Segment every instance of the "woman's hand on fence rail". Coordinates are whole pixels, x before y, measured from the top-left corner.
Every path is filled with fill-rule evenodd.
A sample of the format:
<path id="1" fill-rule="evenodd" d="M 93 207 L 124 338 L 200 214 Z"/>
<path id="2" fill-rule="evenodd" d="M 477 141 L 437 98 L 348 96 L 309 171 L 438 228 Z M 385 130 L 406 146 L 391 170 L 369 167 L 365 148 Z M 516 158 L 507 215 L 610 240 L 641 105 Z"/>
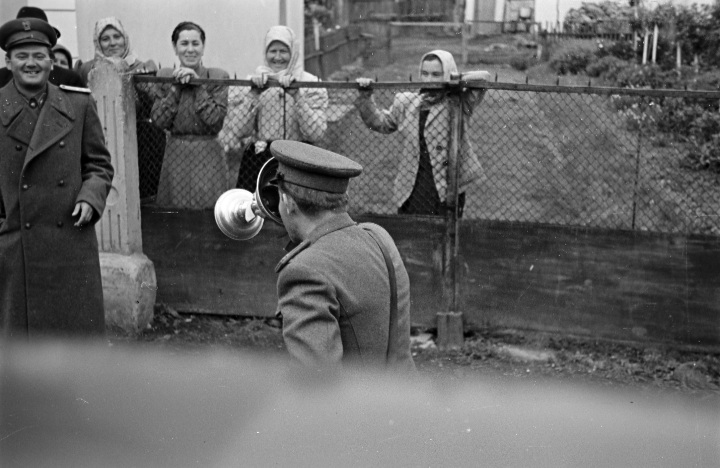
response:
<path id="1" fill-rule="evenodd" d="M 372 92 L 372 90 L 371 86 L 374 80 L 370 78 L 360 77 L 356 79 L 359 89 L 360 92 Z"/>
<path id="2" fill-rule="evenodd" d="M 250 79 L 255 87 L 261 88 L 265 86 L 267 82 L 267 74 L 263 73 L 261 74 L 256 75 L 252 75 L 251 74 Z"/>
<path id="3" fill-rule="evenodd" d="M 174 70 L 172 75 L 178 83 L 184 84 L 188 84 L 191 79 L 198 79 L 199 77 L 193 69 L 185 67 L 179 67 Z"/>
<path id="4" fill-rule="evenodd" d="M 464 73 L 460 76 L 463 81 L 492 81 L 493 79 L 491 74 L 487 71 L 481 70 L 483 71 L 477 70 L 479 71 L 472 71 Z"/>
<path id="5" fill-rule="evenodd" d="M 263 73 L 256 75 L 251 75 L 250 79 L 255 86 L 259 88 L 265 87 L 267 85 L 269 78 L 267 74 Z M 285 88 L 291 85 L 295 80 L 294 76 L 286 75 L 278 77 L 277 81 L 281 87 Z"/>

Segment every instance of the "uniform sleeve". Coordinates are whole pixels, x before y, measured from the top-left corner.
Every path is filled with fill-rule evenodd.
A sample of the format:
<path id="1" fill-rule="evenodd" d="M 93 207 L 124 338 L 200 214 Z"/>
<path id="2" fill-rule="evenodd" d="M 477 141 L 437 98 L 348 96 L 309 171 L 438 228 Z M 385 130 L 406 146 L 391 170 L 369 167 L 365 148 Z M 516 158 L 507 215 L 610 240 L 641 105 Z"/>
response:
<path id="1" fill-rule="evenodd" d="M 339 325 L 332 312 L 340 309 L 330 282 L 326 280 L 320 272 L 291 262 L 280 271 L 278 282 L 278 312 L 283 316 L 283 337 L 287 349 L 294 358 L 308 366 L 329 366 L 339 365 L 343 355 L 343 350 Z"/>
<path id="2" fill-rule="evenodd" d="M 88 95 L 82 138 L 81 168 L 82 184 L 76 202 L 85 201 L 96 211 L 92 223 L 98 222 L 104 211 L 107 196 L 111 187 L 114 171 L 111 161 L 111 156 L 106 146 L 102 126 L 98 115 L 95 100 Z"/>
<path id="3" fill-rule="evenodd" d="M 358 99 L 356 99 L 355 104 L 364 123 L 371 129 L 380 133 L 392 133 L 398 129 L 398 123 L 402 121 L 402 117 L 406 103 L 402 94 L 396 94 L 391 108 L 384 110 L 378 109 L 371 91 L 359 91 Z"/>
<path id="4" fill-rule="evenodd" d="M 327 129 L 327 117 L 328 97 L 327 90 L 323 88 L 306 88 L 300 90 L 298 102 L 298 121 L 301 134 L 304 140 L 315 143 L 321 141 Z"/>

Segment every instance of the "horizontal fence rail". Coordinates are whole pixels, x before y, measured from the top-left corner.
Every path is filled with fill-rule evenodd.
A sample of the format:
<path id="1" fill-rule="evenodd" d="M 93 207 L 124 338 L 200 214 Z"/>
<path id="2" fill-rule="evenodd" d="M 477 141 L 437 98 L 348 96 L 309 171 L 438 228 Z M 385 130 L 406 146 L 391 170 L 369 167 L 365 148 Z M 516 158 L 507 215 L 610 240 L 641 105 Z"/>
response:
<path id="1" fill-rule="evenodd" d="M 211 209 L 218 195 L 231 187 L 253 188 L 258 169 L 269 156 L 268 144 L 277 139 L 300 140 L 344 154 L 364 165 L 364 173 L 350 184 L 352 213 L 407 216 L 441 216 L 445 208 L 458 206 L 461 219 L 532 223 L 590 228 L 671 233 L 720 235 L 720 181 L 717 173 L 692 169 L 685 163 L 694 151 L 692 110 L 718 110 L 720 92 L 706 91 L 554 86 L 490 82 L 408 83 L 372 83 L 369 90 L 361 91 L 355 82 L 294 83 L 286 88 L 272 84 L 260 90 L 246 80 L 194 80 L 177 103 L 168 102 L 173 80 L 146 76 L 135 77 L 137 88 L 153 102 L 147 118 L 137 120 L 141 195 L 145 203 L 181 209 Z M 449 176 L 457 178 L 457 199 L 448 198 Z"/>

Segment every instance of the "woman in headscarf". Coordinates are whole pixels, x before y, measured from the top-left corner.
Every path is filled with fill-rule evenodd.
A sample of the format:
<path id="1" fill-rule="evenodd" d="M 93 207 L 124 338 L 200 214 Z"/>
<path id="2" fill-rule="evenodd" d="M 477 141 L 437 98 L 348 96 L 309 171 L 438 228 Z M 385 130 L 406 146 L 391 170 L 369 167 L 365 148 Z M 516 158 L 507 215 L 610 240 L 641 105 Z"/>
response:
<path id="1" fill-rule="evenodd" d="M 229 78 L 228 73 L 220 68 L 206 68 L 202 62 L 206 38 L 204 30 L 194 22 L 181 22 L 174 30 L 171 37 L 174 50 L 181 64 L 176 68 L 163 68 L 158 73 L 158 77 L 173 77 L 173 82 L 163 83 L 157 89 L 152 110 L 152 117 L 156 124 L 169 131 L 156 201 L 157 205 L 191 209 L 211 209 L 220 195 L 228 188 L 225 156 L 217 137 L 227 113 L 227 86 L 223 84 L 199 83 L 194 80 L 223 80 Z"/>
<path id="2" fill-rule="evenodd" d="M 447 206 L 447 162 L 450 145 L 450 104 L 448 100 L 448 91 L 441 89 L 422 89 L 418 92 L 405 92 L 396 94 L 392 106 L 385 110 L 378 109 L 372 96 L 371 78 L 357 78 L 361 90 L 355 103 L 363 121 L 370 129 L 382 133 L 390 133 L 400 130 L 402 138 L 398 169 L 394 181 L 392 202 L 400 214 L 421 214 L 438 215 L 443 213 L 443 207 Z M 482 167 L 470 141 L 470 133 L 467 128 L 462 134 L 458 164 L 458 210 L 461 215 L 465 201 L 465 189 L 482 175 Z M 453 56 L 447 51 L 435 50 L 423 55 L 420 65 L 420 78 L 422 82 L 437 82 L 450 81 L 452 75 L 458 72 Z M 463 111 L 466 116 L 471 115 L 475 107 L 484 98 L 484 91 L 468 90 L 463 93 Z M 461 75 L 464 81 L 478 80 L 483 81 L 490 80 L 491 76 L 487 71 L 474 71 Z"/>
<path id="3" fill-rule="evenodd" d="M 152 60 L 146 61 L 141 61 L 132 51 L 130 45 L 130 39 L 120 20 L 114 17 L 108 17 L 97 21 L 94 28 L 93 39 L 95 50 L 95 58 L 87 62 L 77 61 L 75 68 L 87 86 L 89 74 L 97 60 L 104 57 L 114 57 L 121 58 L 127 64 L 129 73 L 144 73 L 156 71 L 157 67 Z"/>
<path id="4" fill-rule="evenodd" d="M 68 49 L 64 45 L 57 43 L 52 49 L 53 55 L 53 59 L 54 65 L 67 69 L 72 69 L 72 55 Z"/>
<path id="5" fill-rule="evenodd" d="M 151 92 L 153 84 L 149 83 L 137 83 L 135 87 L 136 93 L 136 126 L 138 147 L 139 186 L 141 198 L 146 198 L 156 193 L 164 149 L 164 136 L 162 131 L 153 124 L 150 115 L 152 104 Z M 155 73 L 158 69 L 152 60 L 142 61 L 132 52 L 129 35 L 120 20 L 115 17 L 107 17 L 97 21 L 94 28 L 93 39 L 95 50 L 95 58 L 85 63 L 78 61 L 74 67 L 87 87 L 89 74 L 99 59 L 110 57 L 115 57 L 123 60 L 127 66 L 127 73 Z"/>
<path id="6" fill-rule="evenodd" d="M 249 137 L 250 142 L 245 145 L 236 186 L 254 192 L 259 171 L 264 163 L 270 158 L 269 144 L 274 140 L 280 139 L 301 141 L 316 145 L 323 137 L 327 127 L 326 116 L 328 101 L 327 91 L 322 88 L 286 89 L 293 81 L 319 81 L 318 77 L 304 71 L 299 42 L 291 29 L 285 26 L 272 26 L 266 34 L 263 51 L 263 62 L 249 78 L 255 85 L 251 88 L 237 88 L 230 100 L 230 113 L 225 130 L 226 146 L 231 148 L 238 147 L 242 139 Z M 277 82 L 281 87 L 265 87 L 270 82 Z"/>

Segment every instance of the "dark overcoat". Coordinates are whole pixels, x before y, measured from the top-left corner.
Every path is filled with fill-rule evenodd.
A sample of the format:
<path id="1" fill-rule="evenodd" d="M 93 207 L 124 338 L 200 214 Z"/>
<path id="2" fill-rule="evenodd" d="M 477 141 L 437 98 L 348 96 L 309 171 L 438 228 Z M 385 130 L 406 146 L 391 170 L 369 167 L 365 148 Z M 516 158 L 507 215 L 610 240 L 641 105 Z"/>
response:
<path id="1" fill-rule="evenodd" d="M 90 94 L 65 90 L 49 84 L 46 99 L 32 132 L 33 115 L 12 82 L 0 89 L 0 253 L 0 312 L 5 335 L 22 338 L 46 335 L 84 335 L 104 332 L 103 296 L 97 240 L 94 225 L 103 214 L 113 175 L 113 169 L 94 101 Z M 94 210 L 92 222 L 80 228 L 73 226 L 77 219 L 71 216 L 76 203 L 86 201 Z"/>
<path id="2" fill-rule="evenodd" d="M 346 213 L 334 217 L 314 230 L 309 237 L 285 256 L 278 265 L 278 312 L 283 318 L 283 338 L 289 353 L 308 366 L 337 364 L 383 368 L 389 363 L 393 370 L 410 371 L 415 369 L 410 350 L 410 305 L 409 278 L 399 253 L 390 235 L 382 227 L 369 223 L 358 225 Z M 390 286 L 387 265 L 379 246 L 366 229 L 372 230 L 388 250 L 395 270 L 397 289 L 397 334 L 389 337 L 390 311 Z M 389 340 L 394 340 L 394 355 L 386 356 Z"/>

